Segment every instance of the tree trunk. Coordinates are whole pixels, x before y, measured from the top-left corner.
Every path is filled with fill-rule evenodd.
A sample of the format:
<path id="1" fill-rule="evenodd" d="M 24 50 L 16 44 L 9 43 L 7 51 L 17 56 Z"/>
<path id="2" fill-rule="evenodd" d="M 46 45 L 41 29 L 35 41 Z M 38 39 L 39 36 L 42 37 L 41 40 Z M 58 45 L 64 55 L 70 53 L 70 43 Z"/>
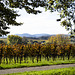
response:
<path id="1" fill-rule="evenodd" d="M 64 59 L 64 54 L 63 56 L 63 61 Z"/>
<path id="2" fill-rule="evenodd" d="M 70 59 L 70 55 L 68 55 L 68 61 Z"/>
<path id="3" fill-rule="evenodd" d="M 38 62 L 38 55 L 37 57 L 37 64 Z"/>
<path id="4" fill-rule="evenodd" d="M 16 64 L 16 57 L 14 55 L 14 60 Z"/>
<path id="5" fill-rule="evenodd" d="M 6 64 L 8 64 L 8 58 L 6 56 Z"/>
<path id="6" fill-rule="evenodd" d="M 34 57 L 32 57 L 32 61 L 34 64 Z"/>
<path id="7" fill-rule="evenodd" d="M 21 65 L 22 58 L 21 56 L 20 59 L 20 63 Z"/>
<path id="8" fill-rule="evenodd" d="M 49 61 L 49 57 L 47 55 L 47 61 Z"/>
<path id="9" fill-rule="evenodd" d="M 40 62 L 41 60 L 41 54 L 40 56 Z"/>
<path id="10" fill-rule="evenodd" d="M 24 57 L 24 63 L 26 63 L 26 57 Z"/>
<path id="11" fill-rule="evenodd" d="M 51 57 L 53 58 L 53 61 L 55 61 L 55 56 Z"/>
<path id="12" fill-rule="evenodd" d="M 10 56 L 9 61 L 9 65 L 11 62 L 12 58 Z"/>
<path id="13" fill-rule="evenodd" d="M 5 56 L 3 59 L 3 63 L 5 64 Z"/>
<path id="14" fill-rule="evenodd" d="M 19 57 L 17 55 L 17 64 L 18 62 Z"/>

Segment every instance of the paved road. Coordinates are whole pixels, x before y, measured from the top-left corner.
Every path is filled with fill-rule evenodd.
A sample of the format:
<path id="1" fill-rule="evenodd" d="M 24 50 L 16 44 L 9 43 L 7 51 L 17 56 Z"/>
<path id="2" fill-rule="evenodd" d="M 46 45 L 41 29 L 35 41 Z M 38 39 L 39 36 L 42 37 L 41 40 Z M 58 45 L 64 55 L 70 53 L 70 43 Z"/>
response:
<path id="1" fill-rule="evenodd" d="M 75 67 L 75 64 L 63 64 L 61 65 L 56 65 L 46 66 L 34 67 L 30 67 L 18 68 L 8 69 L 0 70 L 0 75 L 3 74 L 7 74 L 20 72 L 30 71 L 34 71 L 47 70 L 60 68 L 73 67 Z"/>

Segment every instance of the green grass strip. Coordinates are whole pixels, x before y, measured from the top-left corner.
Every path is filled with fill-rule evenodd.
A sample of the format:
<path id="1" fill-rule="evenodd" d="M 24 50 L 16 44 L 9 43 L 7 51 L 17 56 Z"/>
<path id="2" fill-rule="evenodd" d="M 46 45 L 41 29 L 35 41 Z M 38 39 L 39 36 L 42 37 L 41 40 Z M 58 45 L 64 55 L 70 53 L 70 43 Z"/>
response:
<path id="1" fill-rule="evenodd" d="M 65 61 L 61 60 L 53 61 L 49 60 L 51 61 L 41 60 L 43 61 L 36 63 L 38 62 L 32 63 L 33 62 L 25 63 L 20 63 L 22 64 L 18 63 L 14 64 L 15 63 L 7 64 L 2 64 L 0 65 L 0 69 L 4 69 L 15 68 L 27 67 L 40 66 L 55 65 L 62 64 L 70 64 L 75 63 L 75 62 L 74 58 L 73 60 L 63 60 Z"/>

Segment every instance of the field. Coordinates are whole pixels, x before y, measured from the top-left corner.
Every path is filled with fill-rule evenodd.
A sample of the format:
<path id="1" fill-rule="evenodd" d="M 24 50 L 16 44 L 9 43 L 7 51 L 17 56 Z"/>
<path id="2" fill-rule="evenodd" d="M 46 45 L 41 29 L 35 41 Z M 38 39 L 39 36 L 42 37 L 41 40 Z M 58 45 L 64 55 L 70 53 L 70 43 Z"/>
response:
<path id="1" fill-rule="evenodd" d="M 75 75 L 75 67 L 71 67 L 69 68 L 56 69 L 51 70 L 39 71 L 32 71 L 28 72 L 18 73 L 6 74 L 4 75 Z"/>
<path id="2" fill-rule="evenodd" d="M 48 40 L 36 39 L 32 39 L 28 38 L 26 39 L 30 42 L 31 39 L 34 43 L 34 41 L 40 42 L 43 41 L 48 42 Z M 7 38 L 0 38 L 0 40 L 5 41 L 3 42 L 7 44 Z"/>
<path id="3" fill-rule="evenodd" d="M 21 44 L 8 45 L 4 44 L 0 44 L 0 69 L 5 69 L 16 68 L 25 67 L 40 66 L 51 65 L 66 64 L 75 63 L 75 44 L 65 44 L 61 45 L 55 44 L 41 44 L 35 43 L 37 44 L 29 44 L 25 45 Z M 75 73 L 75 67 L 71 67 L 73 68 L 59 69 L 44 71 L 37 71 L 27 72 L 21 73 L 7 74 L 8 75 L 18 75 L 16 74 L 21 75 L 74 75 Z M 5 41 L 8 39 L 1 39 Z M 38 40 L 36 41 L 40 41 L 42 40 Z"/>

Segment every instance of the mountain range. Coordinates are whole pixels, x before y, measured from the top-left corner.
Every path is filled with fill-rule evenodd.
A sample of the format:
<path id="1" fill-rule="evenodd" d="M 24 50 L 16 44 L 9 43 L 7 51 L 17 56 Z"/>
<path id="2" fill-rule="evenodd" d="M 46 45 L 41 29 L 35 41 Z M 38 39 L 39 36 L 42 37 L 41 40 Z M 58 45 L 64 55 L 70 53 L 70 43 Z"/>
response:
<path id="1" fill-rule="evenodd" d="M 17 35 L 21 37 L 34 38 L 36 38 L 45 37 L 43 38 L 47 37 L 45 38 L 56 35 L 57 34 L 43 34 L 45 33 L 41 34 L 35 34 L 31 35 L 33 34 L 24 33 L 22 34 L 15 34 L 13 35 Z M 1 38 L 7 38 L 7 36 L 2 36 L 4 37 L 0 37 Z M 70 35 L 67 34 L 63 34 L 68 36 Z"/>
<path id="2" fill-rule="evenodd" d="M 24 37 L 36 37 L 36 38 L 44 36 L 52 36 L 49 34 L 33 34 L 33 35 L 26 33 L 22 33 L 24 34 L 14 34 L 22 37 L 26 36 Z"/>

